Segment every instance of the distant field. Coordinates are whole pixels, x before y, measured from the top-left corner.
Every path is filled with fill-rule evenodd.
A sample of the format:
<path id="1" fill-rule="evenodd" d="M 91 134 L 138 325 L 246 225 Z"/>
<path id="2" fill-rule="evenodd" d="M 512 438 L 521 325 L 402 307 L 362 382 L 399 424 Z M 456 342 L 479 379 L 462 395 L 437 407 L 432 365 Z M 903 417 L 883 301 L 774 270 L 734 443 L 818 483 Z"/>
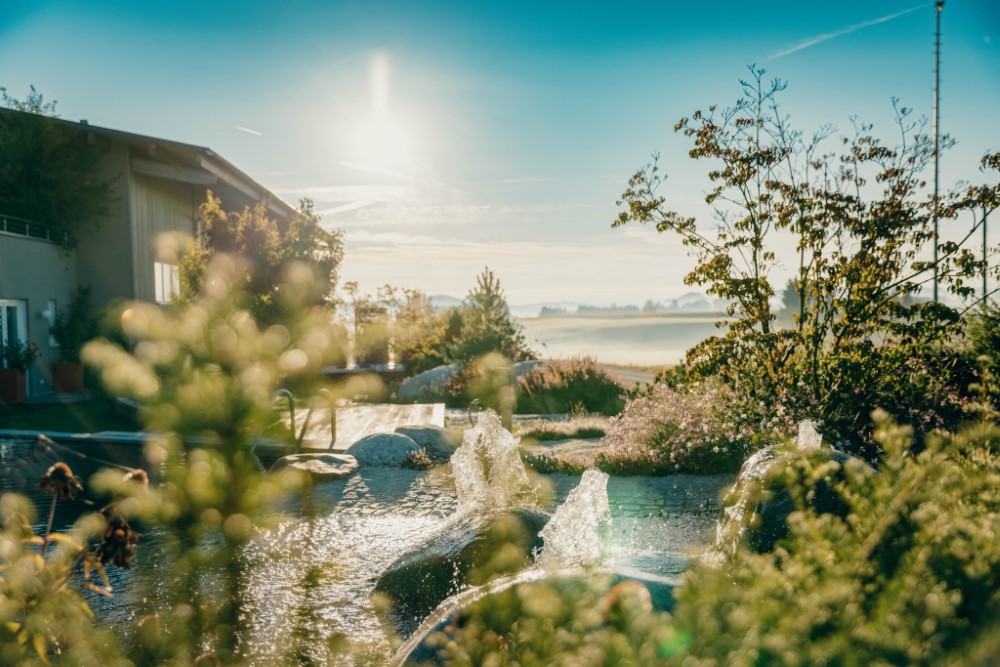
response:
<path id="1" fill-rule="evenodd" d="M 681 360 L 686 350 L 703 339 L 719 333 L 714 323 L 722 316 L 714 313 L 657 313 L 653 314 L 624 314 L 572 315 L 538 318 L 519 318 L 515 321 L 523 327 L 527 340 L 543 357 L 560 358 L 582 355 L 589 355 L 604 363 L 647 366 L 672 364 Z"/>

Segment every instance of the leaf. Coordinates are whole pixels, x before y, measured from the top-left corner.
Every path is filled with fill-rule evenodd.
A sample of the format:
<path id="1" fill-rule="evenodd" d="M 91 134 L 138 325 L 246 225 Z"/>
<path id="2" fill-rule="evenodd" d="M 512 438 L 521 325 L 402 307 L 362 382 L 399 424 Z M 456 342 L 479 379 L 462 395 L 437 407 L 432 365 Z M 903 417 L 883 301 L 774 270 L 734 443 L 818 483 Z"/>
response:
<path id="1" fill-rule="evenodd" d="M 32 639 L 33 646 L 43 664 L 50 664 L 50 663 L 47 657 L 46 643 L 45 638 L 42 634 L 35 634 Z"/>

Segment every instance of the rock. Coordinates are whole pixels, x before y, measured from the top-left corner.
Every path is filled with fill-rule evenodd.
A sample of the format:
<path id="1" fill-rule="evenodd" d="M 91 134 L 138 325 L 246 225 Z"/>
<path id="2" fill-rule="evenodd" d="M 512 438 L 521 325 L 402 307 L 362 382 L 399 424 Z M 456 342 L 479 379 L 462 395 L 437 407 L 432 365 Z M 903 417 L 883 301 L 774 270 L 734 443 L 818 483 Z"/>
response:
<path id="1" fill-rule="evenodd" d="M 548 521 L 549 515 L 539 509 L 520 508 L 497 513 L 461 515 L 427 537 L 423 543 L 395 561 L 379 579 L 375 591 L 393 603 L 388 617 L 401 637 L 412 634 L 428 614 L 450 595 L 463 588 L 483 584 L 497 577 L 520 571 L 531 562 L 534 550 L 542 547 L 539 533 Z"/>
<path id="2" fill-rule="evenodd" d="M 837 464 L 830 475 L 817 481 L 807 492 L 808 506 L 812 511 L 846 517 L 849 507 L 836 491 L 836 484 L 844 478 L 843 468 L 850 460 L 869 468 L 873 474 L 878 474 L 867 463 L 848 454 L 829 447 L 806 450 L 787 445 L 767 447 L 758 451 L 747 460 L 729 493 L 727 505 L 721 518 L 715 550 L 728 556 L 734 553 L 737 542 L 742 542 L 758 553 L 770 553 L 777 542 L 788 534 L 787 518 L 796 508 L 790 492 L 783 484 L 781 475 L 775 474 L 779 466 L 788 465 L 806 456 L 815 467 L 830 462 Z"/>
<path id="3" fill-rule="evenodd" d="M 373 434 L 356 441 L 345 453 L 355 458 L 359 465 L 367 466 L 400 467 L 415 454 L 420 452 L 421 448 L 411 437 L 397 433 L 387 433 L 383 434 Z"/>
<path id="4" fill-rule="evenodd" d="M 528 360 L 530 361 L 517 362 L 511 366 L 511 373 L 512 381 L 516 382 L 519 377 L 526 374 L 537 367 L 543 366 L 545 362 L 538 360 Z"/>
<path id="5" fill-rule="evenodd" d="M 292 468 L 309 474 L 314 482 L 326 482 L 339 480 L 350 476 L 360 467 L 354 456 L 327 453 L 302 453 L 283 457 L 275 462 L 269 472 L 275 472 L 287 468 Z"/>
<path id="6" fill-rule="evenodd" d="M 477 627 L 480 621 L 496 641 L 498 637 L 517 642 L 517 633 L 511 624 L 531 613 L 524 613 L 532 600 L 557 601 L 563 609 L 571 609 L 584 600 L 593 605 L 595 592 L 599 595 L 593 610 L 598 615 L 587 623 L 599 622 L 591 628 L 608 627 L 628 633 L 637 615 L 656 611 L 671 611 L 674 606 L 674 590 L 680 582 L 656 576 L 637 577 L 616 572 L 591 572 L 584 576 L 559 572 L 540 577 L 527 571 L 458 593 L 439 606 L 415 632 L 399 646 L 390 663 L 394 665 L 442 665 L 440 647 L 452 641 L 461 641 L 462 628 L 471 622 Z M 498 614 L 494 610 L 503 608 L 505 613 Z"/>
<path id="7" fill-rule="evenodd" d="M 398 400 L 405 402 L 415 402 L 427 399 L 436 399 L 443 396 L 444 386 L 458 373 L 459 368 L 456 364 L 439 366 L 409 378 L 402 383 L 397 393 Z"/>
<path id="8" fill-rule="evenodd" d="M 425 426 L 400 426 L 394 432 L 409 437 L 424 449 L 430 459 L 435 462 L 447 462 L 454 452 L 462 443 L 463 437 L 461 432 L 454 430 L 431 425 Z"/>

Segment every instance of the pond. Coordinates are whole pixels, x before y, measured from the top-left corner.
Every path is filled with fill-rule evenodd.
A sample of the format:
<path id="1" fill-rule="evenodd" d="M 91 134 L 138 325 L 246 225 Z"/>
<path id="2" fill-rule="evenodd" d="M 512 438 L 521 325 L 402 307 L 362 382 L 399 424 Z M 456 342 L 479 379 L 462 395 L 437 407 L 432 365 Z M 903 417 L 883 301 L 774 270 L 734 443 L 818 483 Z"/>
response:
<path id="1" fill-rule="evenodd" d="M 400 641 L 371 597 L 381 575 L 398 559 L 465 511 L 448 464 L 428 471 L 363 467 L 350 477 L 313 488 L 308 513 L 301 504 L 292 507 L 293 517 L 253 541 L 244 554 L 244 567 L 250 578 L 248 611 L 250 629 L 243 650 L 254 664 L 267 664 L 288 653 L 291 647 L 317 664 L 385 664 Z M 616 572 L 671 581 L 682 573 L 691 557 L 713 541 L 721 491 L 733 481 L 731 476 L 610 477 L 607 490 L 611 521 L 604 537 Z M 38 480 L 53 461 L 65 459 L 84 481 L 101 466 L 97 459 L 137 466 L 141 457 L 137 449 L 110 445 L 87 449 L 87 460 L 29 441 L 0 441 L 0 488 L 28 495 L 39 508 L 39 517 L 45 518 L 50 498 L 38 488 Z M 115 594 L 110 600 L 96 596 L 90 600 L 100 621 L 123 627 L 147 610 L 137 591 L 155 590 L 158 580 L 157 533 L 144 529 L 132 570 L 109 569 Z M 544 509 L 555 511 L 580 482 L 580 477 L 555 474 L 531 477 Z M 100 508 L 101 500 L 85 497 L 59 506 L 55 526 L 66 527 L 84 510 Z M 350 654 L 338 654 L 333 646 L 340 637 L 349 640 Z"/>

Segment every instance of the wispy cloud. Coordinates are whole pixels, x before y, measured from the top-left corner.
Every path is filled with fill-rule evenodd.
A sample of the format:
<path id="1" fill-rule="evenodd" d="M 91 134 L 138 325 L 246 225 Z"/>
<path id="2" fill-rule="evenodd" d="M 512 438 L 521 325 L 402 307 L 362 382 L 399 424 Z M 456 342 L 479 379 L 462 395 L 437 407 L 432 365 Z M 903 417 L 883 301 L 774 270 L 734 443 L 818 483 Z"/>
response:
<path id="1" fill-rule="evenodd" d="M 812 37 L 802 41 L 789 48 L 773 53 L 764 60 L 771 61 L 786 56 L 827 41 L 856 32 L 861 29 L 884 23 L 933 5 L 933 3 L 925 3 L 901 11 L 878 18 L 858 23 L 842 29 Z"/>
<path id="2" fill-rule="evenodd" d="M 234 125 L 234 129 L 255 136 L 261 137 L 263 134 L 256 130 L 242 126 L 238 125 Z"/>

